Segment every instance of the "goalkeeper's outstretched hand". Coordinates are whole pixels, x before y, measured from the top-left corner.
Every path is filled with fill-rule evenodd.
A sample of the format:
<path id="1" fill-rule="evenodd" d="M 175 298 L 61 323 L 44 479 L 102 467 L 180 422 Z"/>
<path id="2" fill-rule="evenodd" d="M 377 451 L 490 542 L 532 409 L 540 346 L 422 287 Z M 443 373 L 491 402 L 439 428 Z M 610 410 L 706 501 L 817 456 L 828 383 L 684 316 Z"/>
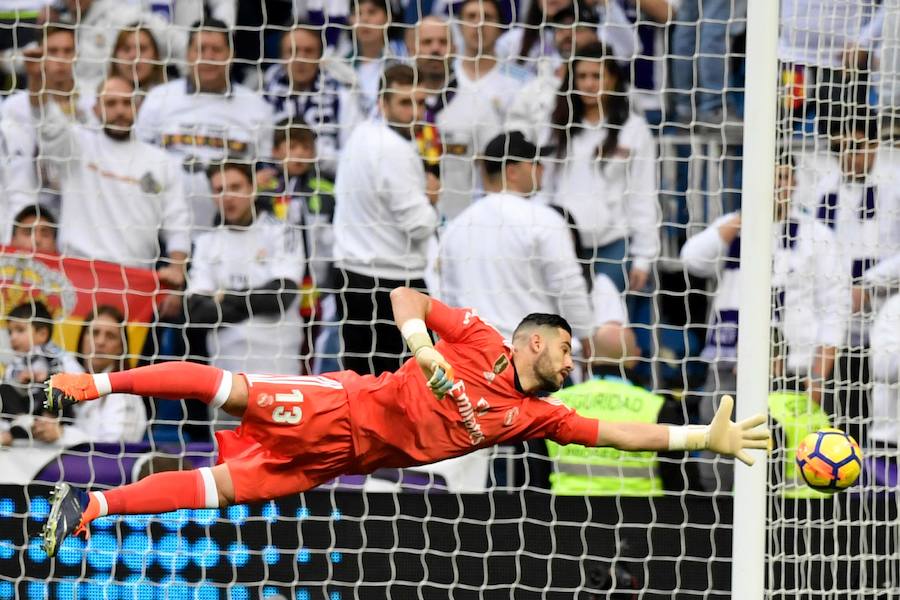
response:
<path id="1" fill-rule="evenodd" d="M 745 450 L 750 449 L 767 449 L 769 444 L 769 431 L 764 427 L 759 427 L 766 422 L 766 414 L 758 414 L 739 422 L 730 421 L 734 405 L 734 399 L 729 395 L 724 395 L 721 400 L 719 407 L 708 427 L 707 448 L 720 454 L 734 456 L 749 466 L 753 465 L 755 461 Z"/>
<path id="2" fill-rule="evenodd" d="M 417 351 L 415 356 L 417 363 L 424 374 L 430 389 L 437 399 L 441 399 L 450 391 L 454 384 L 454 376 L 453 369 L 442 355 L 433 346 L 423 346 Z"/>

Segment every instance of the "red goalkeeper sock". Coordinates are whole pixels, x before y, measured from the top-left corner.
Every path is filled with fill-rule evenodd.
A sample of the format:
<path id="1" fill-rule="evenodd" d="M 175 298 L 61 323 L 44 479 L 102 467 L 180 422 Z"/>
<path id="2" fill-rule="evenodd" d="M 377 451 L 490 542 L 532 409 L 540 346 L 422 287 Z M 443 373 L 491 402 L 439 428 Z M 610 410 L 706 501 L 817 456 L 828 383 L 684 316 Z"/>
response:
<path id="1" fill-rule="evenodd" d="M 135 483 L 104 492 L 93 492 L 89 494 L 89 503 L 82 516 L 82 523 L 86 525 L 95 518 L 109 514 L 159 514 L 183 508 L 218 508 L 218 493 L 210 468 L 203 468 L 198 470 L 167 472 L 151 475 Z"/>
<path id="2" fill-rule="evenodd" d="M 118 392 L 172 399 L 196 398 L 216 408 L 221 407 L 227 399 L 232 387 L 232 373 L 214 367 L 186 362 L 168 362 L 149 366 L 94 376 L 95 384 L 101 395 L 113 392 Z M 108 377 L 108 389 L 105 381 L 103 377 Z"/>

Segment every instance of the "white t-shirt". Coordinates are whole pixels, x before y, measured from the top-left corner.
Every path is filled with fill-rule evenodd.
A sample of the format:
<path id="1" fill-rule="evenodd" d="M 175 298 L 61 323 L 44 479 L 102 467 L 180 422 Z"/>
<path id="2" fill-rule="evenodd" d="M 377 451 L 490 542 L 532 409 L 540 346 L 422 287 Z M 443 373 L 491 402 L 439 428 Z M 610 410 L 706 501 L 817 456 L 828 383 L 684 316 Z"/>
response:
<path id="1" fill-rule="evenodd" d="M 219 227 L 198 237 L 188 280 L 187 295 L 198 294 L 212 295 L 221 290 L 252 290 L 274 279 L 283 279 L 300 283 L 305 273 L 305 257 L 302 239 L 298 231 L 266 214 L 258 218 L 247 228 Z M 207 334 L 207 348 L 214 366 L 236 372 L 299 374 L 299 347 L 303 340 L 298 297 L 288 306 L 284 307 L 283 314 L 255 316 L 238 323 L 222 323 Z"/>
<path id="2" fill-rule="evenodd" d="M 85 442 L 106 443 L 119 442 L 132 443 L 139 442 L 143 439 L 148 423 L 145 405 L 142 398 L 138 395 L 122 393 L 113 393 L 93 401 L 80 403 L 74 407 L 75 419 L 72 425 L 63 427 L 60 444 L 70 446 Z"/>
<path id="3" fill-rule="evenodd" d="M 545 160 L 544 191 L 553 198 L 553 203 L 570 211 L 576 221 L 582 244 L 588 248 L 597 248 L 621 239 L 630 239 L 629 255 L 639 268 L 647 270 L 658 255 L 659 245 L 658 225 L 660 217 L 657 193 L 658 183 L 655 142 L 646 122 L 642 117 L 631 114 L 619 133 L 618 149 L 601 163 L 598 158 L 599 151 L 608 133 L 605 125 L 595 125 L 583 130 L 572 140 L 564 161 L 555 160 L 553 156 Z"/>
<path id="4" fill-rule="evenodd" d="M 845 268 L 854 278 L 860 276 L 883 260 L 900 253 L 900 183 L 891 149 L 881 149 L 871 172 L 865 182 L 846 181 L 838 168 L 822 175 L 814 183 L 816 192 L 809 194 L 814 200 L 813 213 L 834 230 L 841 249 L 841 258 Z M 849 342 L 854 345 L 865 345 L 871 326 L 871 314 L 862 313 L 852 315 Z M 878 310 L 878 298 L 874 298 L 873 309 Z"/>
<path id="5" fill-rule="evenodd" d="M 183 78 L 156 87 L 149 92 L 142 104 L 136 124 L 136 130 L 141 139 L 163 148 L 183 162 L 196 162 L 198 167 L 191 173 L 185 173 L 185 189 L 191 204 L 193 229 L 206 229 L 212 224 L 215 213 L 214 204 L 210 201 L 205 166 L 226 156 L 233 159 L 251 161 L 268 158 L 272 155 L 273 135 L 273 109 L 260 95 L 241 85 L 232 83 L 229 94 L 197 93 L 188 88 L 187 80 Z"/>
<path id="6" fill-rule="evenodd" d="M 508 193 L 492 193 L 474 203 L 449 224 L 441 238 L 439 257 L 441 296 L 450 305 L 475 307 L 485 321 L 491 323 L 509 340 L 517 324 L 529 313 L 538 312 L 559 314 L 569 321 L 575 337 L 584 338 L 591 336 L 595 322 L 581 267 L 577 261 L 568 225 L 556 211 L 531 199 Z"/>
<path id="7" fill-rule="evenodd" d="M 446 105 L 437 115 L 436 122 L 445 153 L 441 161 L 441 176 L 442 192 L 438 208 L 445 217 L 452 219 L 468 206 L 479 192 L 481 185 L 476 155 L 482 152 L 489 141 L 503 130 L 508 108 L 524 83 L 531 76 L 523 69 L 513 65 L 497 65 L 489 72 L 476 80 L 469 78 L 462 69 L 460 59 L 453 62 L 454 79 L 448 84 L 447 94 L 452 96 Z"/>
<path id="8" fill-rule="evenodd" d="M 38 147 L 38 124 L 34 117 L 27 91 L 17 91 L 10 95 L 0 106 L 0 124 L 4 137 L 3 183 L 6 199 L 6 211 L 0 218 L 11 220 L 22 208 L 40 202 L 59 215 L 59 179 L 56 167 L 42 160 L 43 154 Z M 92 110 L 96 99 L 93 94 L 78 94 L 74 113 L 68 117 L 73 122 L 100 127 Z M 12 233 L 7 226 L 5 234 Z"/>
<path id="9" fill-rule="evenodd" d="M 845 271 L 839 268 L 839 247 L 831 230 L 806 213 L 793 209 L 790 220 L 797 226 L 774 223 L 773 228 L 773 259 L 772 286 L 782 306 L 776 325 L 781 331 L 787 344 L 787 366 L 790 371 L 802 374 L 807 373 L 817 346 L 840 346 L 844 339 L 850 308 L 849 280 Z M 726 245 L 719 234 L 719 228 L 737 213 L 729 213 L 716 220 L 702 232 L 690 238 L 682 248 L 681 257 L 689 273 L 702 277 L 717 277 L 717 286 L 711 311 L 708 338 L 702 356 L 710 360 L 736 361 L 738 312 L 741 296 L 739 266 L 741 237 Z M 793 244 L 783 243 L 785 239 L 795 240 Z"/>
<path id="10" fill-rule="evenodd" d="M 397 280 L 423 278 L 426 263 L 427 241 L 434 233 L 438 223 L 437 211 L 431 205 L 425 193 L 425 174 L 422 160 L 413 142 L 404 138 L 378 119 L 370 119 L 356 127 L 340 157 L 335 186 L 335 212 L 333 224 L 336 265 L 366 276 Z"/>
<path id="11" fill-rule="evenodd" d="M 165 152 L 154 146 L 135 139 L 123 141 L 114 140 L 101 131 L 96 131 L 71 123 L 56 105 L 49 105 L 41 130 L 41 145 L 46 160 L 57 163 L 62 195 L 58 242 L 61 251 L 69 255 L 108 261 L 130 266 L 152 268 L 162 255 L 158 236 L 163 235 L 168 253 L 177 252 L 190 253 L 189 224 L 179 165 Z"/>

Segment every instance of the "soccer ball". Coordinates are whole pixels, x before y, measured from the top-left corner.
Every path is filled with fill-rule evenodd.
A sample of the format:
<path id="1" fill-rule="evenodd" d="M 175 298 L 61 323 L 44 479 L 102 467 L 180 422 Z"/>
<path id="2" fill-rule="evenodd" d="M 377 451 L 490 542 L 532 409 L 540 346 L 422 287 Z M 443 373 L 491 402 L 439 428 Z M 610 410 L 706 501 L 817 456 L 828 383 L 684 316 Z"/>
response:
<path id="1" fill-rule="evenodd" d="M 862 455 L 859 445 L 853 437 L 838 429 L 828 428 L 808 435 L 801 441 L 797 449 L 796 460 L 800 473 L 807 485 L 816 490 L 828 493 L 835 493 L 849 487 L 857 480 L 862 468 Z"/>

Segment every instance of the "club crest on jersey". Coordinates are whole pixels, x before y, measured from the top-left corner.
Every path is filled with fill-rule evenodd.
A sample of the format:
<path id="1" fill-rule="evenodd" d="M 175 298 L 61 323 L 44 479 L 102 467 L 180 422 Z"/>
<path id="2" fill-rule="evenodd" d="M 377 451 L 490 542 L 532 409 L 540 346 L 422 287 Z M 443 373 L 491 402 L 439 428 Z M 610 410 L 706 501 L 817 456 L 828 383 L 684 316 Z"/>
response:
<path id="1" fill-rule="evenodd" d="M 162 190 L 162 186 L 156 179 L 151 172 L 146 172 L 139 181 L 140 187 L 142 192 L 148 194 L 159 194 Z"/>
<path id="2" fill-rule="evenodd" d="M 265 393 L 261 393 L 257 399 L 257 403 L 259 407 L 264 408 L 269 406 L 273 404 L 275 400 L 271 394 Z"/>
<path id="3" fill-rule="evenodd" d="M 478 416 L 482 416 L 486 414 L 490 410 L 490 406 L 486 399 L 481 397 L 476 404 L 476 413 Z"/>
<path id="4" fill-rule="evenodd" d="M 508 367 L 509 363 L 509 359 L 505 354 L 501 354 L 495 361 L 493 365 L 492 370 L 495 375 L 499 375 L 501 373 Z"/>

